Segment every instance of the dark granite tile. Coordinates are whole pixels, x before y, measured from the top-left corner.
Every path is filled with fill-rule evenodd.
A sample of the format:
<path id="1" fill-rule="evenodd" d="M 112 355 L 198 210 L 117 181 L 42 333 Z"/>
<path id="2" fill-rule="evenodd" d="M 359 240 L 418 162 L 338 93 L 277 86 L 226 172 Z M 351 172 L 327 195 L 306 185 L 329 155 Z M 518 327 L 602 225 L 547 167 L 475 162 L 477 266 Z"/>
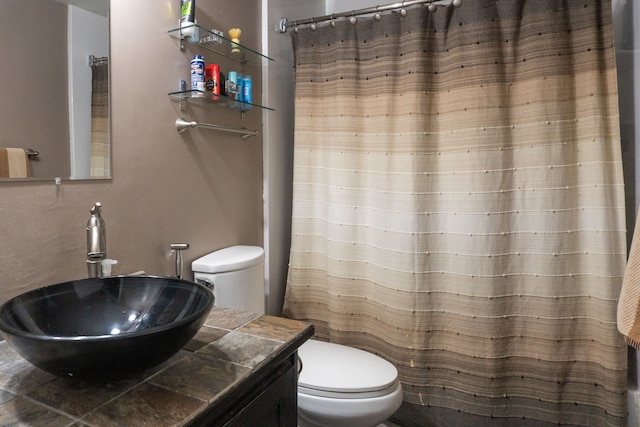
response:
<path id="1" fill-rule="evenodd" d="M 212 342 L 217 340 L 225 335 L 229 332 L 228 330 L 216 328 L 204 325 L 198 332 L 194 338 L 182 349 L 184 350 L 194 352 L 198 350 L 208 344 Z"/>
<path id="2" fill-rule="evenodd" d="M 142 384 L 117 399 L 102 407 L 93 413 L 83 418 L 86 423 L 102 427 L 121 426 L 152 427 L 173 426 L 189 420 L 200 410 L 206 406 L 206 402 L 149 384 Z"/>
<path id="3" fill-rule="evenodd" d="M 41 426 L 45 427 L 68 426 L 74 424 L 75 420 L 58 413 L 45 407 L 32 402 L 28 400 L 5 391 L 0 391 L 0 425 L 5 426 L 31 426 L 36 427 Z"/>
<path id="4" fill-rule="evenodd" d="M 285 341 L 290 340 L 309 327 L 310 324 L 285 318 L 270 316 L 262 316 L 246 324 L 237 330 L 245 333 L 272 339 Z"/>
<path id="5" fill-rule="evenodd" d="M 139 384 L 139 380 L 122 381 L 103 384 L 94 384 L 75 381 L 63 378 L 60 378 L 55 381 L 51 382 L 28 394 L 29 398 L 66 413 L 77 417 L 81 417 L 95 410 L 106 403 L 129 390 L 136 385 Z"/>
<path id="6" fill-rule="evenodd" d="M 252 368 L 261 362 L 276 349 L 282 345 L 282 342 L 276 341 L 232 331 L 223 337 L 199 350 L 198 354 L 206 355 L 212 357 L 228 361 Z"/>
<path id="7" fill-rule="evenodd" d="M 57 377 L 39 369 L 21 357 L 11 348 L 7 342 L 2 342 L 0 345 L 0 389 L 7 390 L 19 395 L 23 395 L 34 389 L 35 389 L 56 379 Z"/>
<path id="8" fill-rule="evenodd" d="M 214 307 L 205 322 L 205 325 L 232 330 L 237 328 L 260 316 L 257 314 L 240 310 L 230 309 L 226 308 Z"/>
<path id="9" fill-rule="evenodd" d="M 154 375 L 158 372 L 178 362 L 186 357 L 192 353 L 192 351 L 187 351 L 184 347 L 169 359 L 161 364 L 153 368 L 149 369 L 142 373 L 139 377 L 140 380 L 145 380 Z"/>
<path id="10" fill-rule="evenodd" d="M 188 345 L 162 365 L 126 381 L 98 384 L 84 383 L 54 376 L 39 369 L 24 360 L 4 342 L 0 341 L 0 425 L 53 425 L 105 427 L 120 425 L 151 426 L 180 425 L 190 420 L 199 412 L 245 378 L 254 366 L 258 365 L 284 344 L 283 341 L 303 330 L 306 326 L 300 322 L 268 317 L 262 320 L 258 314 L 223 308 L 214 308 L 205 325 Z M 244 326 L 244 334 L 236 330 Z"/>
<path id="11" fill-rule="evenodd" d="M 208 401 L 212 401 L 222 391 L 248 373 L 251 369 L 225 361 L 202 356 L 197 353 L 184 359 L 155 376 L 149 382 L 189 396 Z"/>

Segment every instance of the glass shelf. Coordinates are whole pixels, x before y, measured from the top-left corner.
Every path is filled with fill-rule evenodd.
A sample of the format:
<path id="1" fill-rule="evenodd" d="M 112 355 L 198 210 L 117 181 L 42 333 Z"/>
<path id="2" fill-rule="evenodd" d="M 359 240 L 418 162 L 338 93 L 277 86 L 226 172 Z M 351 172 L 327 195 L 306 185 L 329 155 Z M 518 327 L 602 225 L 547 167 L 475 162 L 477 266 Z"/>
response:
<path id="1" fill-rule="evenodd" d="M 184 91 L 169 92 L 168 95 L 173 99 L 183 101 L 192 101 L 210 104 L 214 104 L 223 107 L 245 111 L 249 110 L 253 107 L 255 107 L 271 111 L 275 111 L 274 109 L 261 105 L 235 100 L 226 96 L 214 94 L 207 92 L 195 90 L 188 90 Z"/>
<path id="2" fill-rule="evenodd" d="M 244 64 L 253 65 L 257 63 L 263 63 L 275 60 L 259 52 L 237 43 L 232 42 L 230 39 L 213 31 L 196 24 L 192 24 L 181 28 L 170 29 L 168 33 L 173 37 L 187 42 L 192 45 L 199 46 L 216 53 Z M 194 33 L 199 37 L 193 37 L 183 32 Z M 233 48 L 237 52 L 232 52 Z"/>

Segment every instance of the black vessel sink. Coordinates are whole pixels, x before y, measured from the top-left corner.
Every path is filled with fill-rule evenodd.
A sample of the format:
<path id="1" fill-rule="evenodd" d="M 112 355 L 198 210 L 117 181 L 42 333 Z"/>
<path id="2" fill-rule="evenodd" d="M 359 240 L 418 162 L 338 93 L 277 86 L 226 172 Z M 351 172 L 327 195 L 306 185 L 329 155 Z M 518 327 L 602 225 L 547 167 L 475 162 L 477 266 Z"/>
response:
<path id="1" fill-rule="evenodd" d="M 21 356 L 36 366 L 57 376 L 89 381 L 107 381 L 127 378 L 160 364 L 170 358 L 192 339 L 204 322 L 214 303 L 213 293 L 201 285 L 178 279 L 148 276 L 121 276 L 115 277 L 85 279 L 48 286 L 15 297 L 0 307 L 0 333 Z"/>

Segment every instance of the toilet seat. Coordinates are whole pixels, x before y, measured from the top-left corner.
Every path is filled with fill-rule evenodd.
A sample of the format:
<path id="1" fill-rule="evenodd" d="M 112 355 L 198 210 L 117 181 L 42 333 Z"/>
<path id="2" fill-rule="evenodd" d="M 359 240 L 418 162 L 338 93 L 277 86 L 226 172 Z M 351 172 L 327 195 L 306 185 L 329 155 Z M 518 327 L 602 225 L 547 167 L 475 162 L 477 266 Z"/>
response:
<path id="1" fill-rule="evenodd" d="M 397 369 L 389 362 L 371 353 L 361 350 L 337 344 L 314 340 L 309 340 L 298 349 L 298 354 L 302 362 L 302 368 L 298 381 L 298 393 L 316 396 L 340 399 L 354 399 L 373 398 L 387 395 L 393 393 L 399 386 Z"/>
<path id="2" fill-rule="evenodd" d="M 298 393 L 301 394 L 311 396 L 323 397 L 335 399 L 363 399 L 381 397 L 385 396 L 394 392 L 400 387 L 399 381 L 395 381 L 392 385 L 385 389 L 368 392 L 358 392 L 354 393 L 319 390 L 298 385 Z"/>

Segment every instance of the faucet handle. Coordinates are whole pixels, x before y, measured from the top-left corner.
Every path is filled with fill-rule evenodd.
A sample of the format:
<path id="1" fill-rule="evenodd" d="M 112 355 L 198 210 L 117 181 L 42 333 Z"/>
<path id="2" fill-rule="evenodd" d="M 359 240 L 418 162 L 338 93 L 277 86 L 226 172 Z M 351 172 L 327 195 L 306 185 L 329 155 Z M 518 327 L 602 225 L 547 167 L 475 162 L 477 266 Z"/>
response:
<path id="1" fill-rule="evenodd" d="M 100 215 L 101 213 L 101 208 L 102 206 L 100 202 L 96 202 L 92 208 L 90 209 L 90 213 L 93 215 Z"/>
<path id="2" fill-rule="evenodd" d="M 171 250 L 177 250 L 177 251 L 189 249 L 189 247 L 190 247 L 188 243 L 172 243 L 170 246 Z"/>
<path id="3" fill-rule="evenodd" d="M 176 257 L 175 258 L 176 277 L 181 280 L 183 276 L 183 262 L 182 251 L 190 248 L 188 243 L 170 243 L 171 252 L 175 252 Z"/>

